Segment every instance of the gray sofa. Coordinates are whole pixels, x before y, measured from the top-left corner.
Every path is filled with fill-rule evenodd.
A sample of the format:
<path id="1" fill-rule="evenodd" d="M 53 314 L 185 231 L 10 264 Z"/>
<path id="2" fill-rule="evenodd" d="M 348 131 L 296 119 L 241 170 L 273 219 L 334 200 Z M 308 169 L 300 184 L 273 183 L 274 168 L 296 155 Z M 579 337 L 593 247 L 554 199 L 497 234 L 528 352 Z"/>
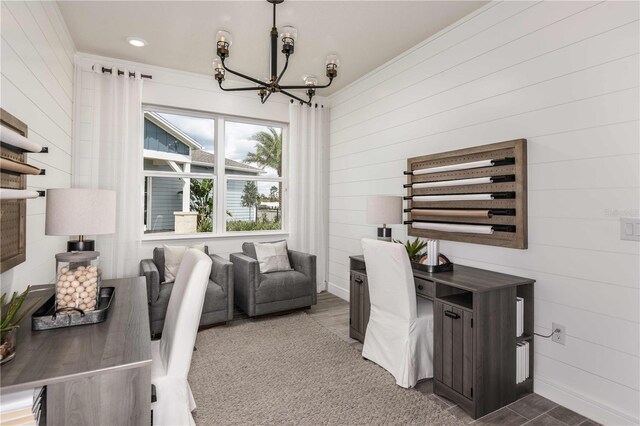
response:
<path id="1" fill-rule="evenodd" d="M 232 263 L 217 255 L 210 255 L 213 262 L 209 281 L 206 292 L 204 304 L 200 321 L 200 326 L 204 326 L 227 322 L 233 318 L 234 290 Z M 165 265 L 164 252 L 163 248 L 154 248 L 153 259 L 145 259 L 140 262 L 140 276 L 146 276 L 147 293 L 149 306 L 150 324 L 152 336 L 162 333 L 167 308 L 174 283 L 164 283 L 164 269 Z M 208 247 L 205 246 L 205 253 L 209 254 Z"/>
<path id="2" fill-rule="evenodd" d="M 316 256 L 288 249 L 289 260 L 293 270 L 264 273 L 260 272 L 255 250 L 253 243 L 243 243 L 243 253 L 230 253 L 230 260 L 233 264 L 234 278 L 234 295 L 236 305 L 251 317 L 316 305 L 317 298 L 316 281 Z"/>

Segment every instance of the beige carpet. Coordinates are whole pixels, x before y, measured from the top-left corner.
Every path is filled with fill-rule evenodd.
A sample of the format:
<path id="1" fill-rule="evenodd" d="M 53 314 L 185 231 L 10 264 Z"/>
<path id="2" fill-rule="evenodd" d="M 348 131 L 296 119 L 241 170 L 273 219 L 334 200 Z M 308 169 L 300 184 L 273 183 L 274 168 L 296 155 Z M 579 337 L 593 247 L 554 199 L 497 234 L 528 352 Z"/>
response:
<path id="1" fill-rule="evenodd" d="M 195 420 L 198 425 L 405 425 L 462 425 L 460 421 L 419 392 L 398 387 L 391 375 L 376 365 L 361 358 L 360 352 L 302 312 L 284 316 L 214 328 L 199 333 L 189 376 L 189 380 L 197 405 Z"/>

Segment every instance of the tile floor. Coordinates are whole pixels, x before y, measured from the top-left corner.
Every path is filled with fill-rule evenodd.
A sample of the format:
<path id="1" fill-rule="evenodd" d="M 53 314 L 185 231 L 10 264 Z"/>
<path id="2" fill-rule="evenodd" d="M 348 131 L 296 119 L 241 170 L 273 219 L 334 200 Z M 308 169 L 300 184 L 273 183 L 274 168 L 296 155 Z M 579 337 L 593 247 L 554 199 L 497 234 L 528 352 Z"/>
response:
<path id="1" fill-rule="evenodd" d="M 417 383 L 416 389 L 438 403 L 454 415 L 468 424 L 478 425 L 547 426 L 595 426 L 599 424 L 590 420 L 537 394 L 531 394 L 505 407 L 475 421 L 453 402 L 443 397 L 438 396 L 433 393 L 433 382 L 431 378 Z M 349 303 L 327 292 L 323 292 L 318 295 L 318 304 L 305 311 L 312 317 L 325 327 L 333 332 L 358 349 L 362 351 L 362 344 L 354 339 L 349 338 Z"/>

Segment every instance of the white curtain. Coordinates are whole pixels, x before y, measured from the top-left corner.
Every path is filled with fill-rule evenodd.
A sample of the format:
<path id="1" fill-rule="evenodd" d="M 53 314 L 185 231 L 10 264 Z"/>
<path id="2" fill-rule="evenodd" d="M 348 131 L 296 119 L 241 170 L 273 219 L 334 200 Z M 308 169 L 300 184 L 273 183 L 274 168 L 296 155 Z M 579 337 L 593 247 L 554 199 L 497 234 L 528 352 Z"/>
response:
<path id="1" fill-rule="evenodd" d="M 140 249 L 142 213 L 142 91 L 143 82 L 139 73 L 134 77 L 128 77 L 129 71 L 124 68 L 124 75 L 119 76 L 114 66 L 111 74 L 101 73 L 102 65 L 94 65 L 93 84 L 93 111 L 91 140 L 78 140 L 75 144 L 76 167 L 74 171 L 74 186 L 79 187 L 116 190 L 116 234 L 96 236 L 96 248 L 100 253 L 100 264 L 104 278 L 118 278 L 137 275 Z"/>
<path id="2" fill-rule="evenodd" d="M 288 209 L 290 229 L 289 246 L 292 249 L 317 255 L 317 280 L 318 292 L 326 289 L 327 260 L 328 184 L 328 134 L 326 120 L 328 111 L 317 104 L 311 107 L 294 102 L 290 106 L 289 174 Z"/>

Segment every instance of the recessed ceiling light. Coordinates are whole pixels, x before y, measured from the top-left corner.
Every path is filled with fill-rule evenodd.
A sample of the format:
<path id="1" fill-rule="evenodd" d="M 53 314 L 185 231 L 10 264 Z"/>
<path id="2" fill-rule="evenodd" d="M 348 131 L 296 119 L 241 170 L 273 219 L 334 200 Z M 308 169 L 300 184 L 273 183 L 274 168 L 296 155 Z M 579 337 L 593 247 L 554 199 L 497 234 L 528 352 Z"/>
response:
<path id="1" fill-rule="evenodd" d="M 127 40 L 129 44 L 135 47 L 144 47 L 148 44 L 147 43 L 144 39 L 137 37 L 128 37 Z"/>

